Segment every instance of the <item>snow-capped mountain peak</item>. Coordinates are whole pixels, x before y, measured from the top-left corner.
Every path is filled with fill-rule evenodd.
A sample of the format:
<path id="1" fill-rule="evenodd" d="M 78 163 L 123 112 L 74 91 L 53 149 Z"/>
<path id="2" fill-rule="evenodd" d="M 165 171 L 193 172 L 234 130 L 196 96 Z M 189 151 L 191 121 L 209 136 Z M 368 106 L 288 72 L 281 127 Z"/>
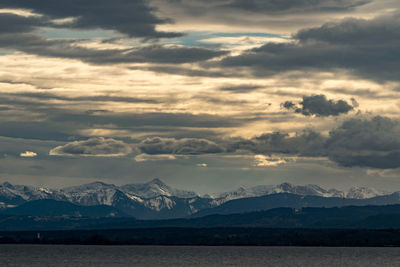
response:
<path id="1" fill-rule="evenodd" d="M 11 188 L 12 190 L 13 186 L 11 183 L 10 183 L 6 181 L 7 182 L 2 183 L 0 186 L 8 188 Z"/>
<path id="2" fill-rule="evenodd" d="M 60 190 L 69 201 L 76 204 L 88 206 L 93 205 L 112 205 L 114 200 L 114 196 L 118 190 L 116 186 L 112 184 L 108 184 L 101 182 L 94 182 L 92 183 L 86 184 L 78 186 L 68 187 Z"/>
<path id="3" fill-rule="evenodd" d="M 137 196 L 144 198 L 152 198 L 160 196 L 166 196 L 173 197 L 171 196 L 182 198 L 188 198 L 195 197 L 198 195 L 194 192 L 172 188 L 167 185 L 159 179 L 154 179 L 151 181 L 146 183 L 140 184 L 131 184 L 125 185 L 120 187 L 121 191 Z"/>
<path id="4" fill-rule="evenodd" d="M 107 184 L 103 182 L 97 181 L 92 183 L 76 186 L 68 187 L 61 189 L 61 191 L 68 192 L 78 192 L 94 190 L 114 189 L 116 188 L 116 186 L 112 184 Z"/>

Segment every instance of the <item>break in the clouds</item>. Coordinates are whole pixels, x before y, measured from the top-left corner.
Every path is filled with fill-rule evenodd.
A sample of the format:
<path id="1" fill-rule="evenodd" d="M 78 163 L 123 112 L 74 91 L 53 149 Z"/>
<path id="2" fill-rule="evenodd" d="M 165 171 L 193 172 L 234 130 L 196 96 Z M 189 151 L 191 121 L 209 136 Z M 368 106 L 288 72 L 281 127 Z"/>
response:
<path id="1" fill-rule="evenodd" d="M 176 46 L 154 45 L 123 49 L 113 49 L 101 50 L 82 47 L 72 40 L 62 40 L 48 39 L 32 33 L 4 33 L 0 32 L 0 48 L 19 51 L 24 53 L 48 57 L 75 59 L 94 64 L 100 64 L 145 63 L 169 63 L 174 64 L 189 63 L 207 60 L 212 58 L 221 56 L 227 53 L 226 51 L 218 51 L 210 49 L 197 47 L 186 47 Z M 29 23 L 28 19 L 25 23 Z M 29 29 L 28 27 L 22 29 Z"/>
<path id="2" fill-rule="evenodd" d="M 132 152 L 132 147 L 122 141 L 117 140 L 110 138 L 106 138 L 98 137 L 96 138 L 91 138 L 87 140 L 81 141 L 76 141 L 60 146 L 54 148 L 48 153 L 52 156 L 90 156 L 113 157 L 125 156 Z"/>
<path id="3" fill-rule="evenodd" d="M 281 104 L 284 108 L 289 110 L 293 110 L 297 113 L 300 113 L 306 116 L 316 115 L 317 116 L 337 116 L 341 114 L 345 114 L 349 112 L 355 108 L 343 100 L 328 100 L 325 95 L 314 95 L 312 96 L 303 96 L 303 100 L 297 105 L 291 101 L 287 101 Z"/>

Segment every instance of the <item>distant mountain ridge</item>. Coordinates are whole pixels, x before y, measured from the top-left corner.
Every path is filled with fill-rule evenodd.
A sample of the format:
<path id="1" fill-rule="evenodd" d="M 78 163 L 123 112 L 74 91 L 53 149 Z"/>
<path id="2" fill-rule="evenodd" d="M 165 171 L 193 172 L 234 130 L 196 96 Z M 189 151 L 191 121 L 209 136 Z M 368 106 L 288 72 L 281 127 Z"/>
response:
<path id="1" fill-rule="evenodd" d="M 159 179 L 155 179 L 147 183 L 118 186 L 101 182 L 95 182 L 88 184 L 60 189 L 52 189 L 20 185 L 13 185 L 6 182 L 0 185 L 0 208 L 11 209 L 32 201 L 43 200 L 52 200 L 70 203 L 81 206 L 112 206 L 124 214 L 142 219 L 164 219 L 186 217 L 194 215 L 223 214 L 261 210 L 282 207 L 298 208 L 305 207 L 329 207 L 349 205 L 376 205 L 400 204 L 400 194 L 381 192 L 372 188 L 354 187 L 346 191 L 342 191 L 334 189 L 326 190 L 316 185 L 297 186 L 287 183 L 271 186 L 259 186 L 248 188 L 240 188 L 234 191 L 223 193 L 213 197 L 200 195 L 192 191 L 171 188 Z"/>
<path id="2" fill-rule="evenodd" d="M 32 231 L 42 230 L 46 231 L 65 230 L 95 229 L 108 231 L 114 235 L 118 229 L 136 229 L 140 232 L 147 231 L 143 236 L 146 240 L 151 235 L 161 237 L 166 229 L 176 229 L 175 236 L 170 236 L 174 240 L 183 236 L 181 231 L 187 231 L 191 233 L 191 238 L 195 238 L 201 229 L 207 232 L 212 228 L 220 230 L 210 236 L 218 237 L 222 230 L 231 228 L 254 229 L 255 233 L 253 238 L 257 238 L 262 229 L 272 229 L 275 233 L 279 228 L 283 231 L 278 235 L 285 235 L 289 229 L 307 229 L 311 230 L 320 229 L 388 229 L 389 233 L 395 229 L 400 229 L 400 205 L 387 205 L 383 206 L 351 206 L 336 208 L 304 208 L 300 209 L 280 208 L 262 211 L 221 215 L 211 215 L 197 218 L 160 220 L 138 220 L 134 218 L 114 216 L 109 216 L 93 218 L 81 216 L 75 217 L 66 216 L 56 217 L 24 215 L 26 211 L 23 207 L 18 215 L 0 214 L 0 237 L 5 235 L 5 231 Z M 82 209 L 72 204 L 68 205 L 64 203 L 53 203 L 55 201 L 43 200 L 53 205 L 64 207 L 60 214 L 67 212 L 74 213 Z M 103 207 L 95 206 L 108 213 L 112 207 Z M 362 239 L 368 243 L 368 237 L 363 233 Z M 326 236 L 329 240 L 336 240 L 336 236 Z M 37 232 L 31 232 L 32 236 L 36 237 Z M 94 210 L 86 209 L 86 214 Z M 42 204 L 36 201 L 34 205 Z M 340 231 L 334 234 L 344 234 Z M 234 235 L 225 239 L 230 240 Z"/>
<path id="3" fill-rule="evenodd" d="M 24 216 L 47 216 L 52 217 L 65 216 L 78 218 L 79 217 L 97 217 L 101 218 L 108 217 L 127 217 L 127 215 L 121 212 L 117 209 L 113 207 L 105 205 L 93 206 L 81 206 L 73 204 L 69 202 L 58 201 L 50 199 L 43 199 L 41 200 L 36 200 L 25 203 L 17 207 L 3 210 L 0 210 L 0 214 L 4 214 Z"/>
<path id="4" fill-rule="evenodd" d="M 317 185 L 310 184 L 302 186 L 296 186 L 289 183 L 283 183 L 279 185 L 262 186 L 264 185 L 247 188 L 241 187 L 237 190 L 220 194 L 216 199 L 225 202 L 231 200 L 243 198 L 254 197 L 276 194 L 283 193 L 287 193 L 305 196 L 337 197 L 343 198 L 360 199 L 370 198 L 378 196 L 390 194 L 389 192 L 379 191 L 373 188 L 361 187 L 353 187 L 346 191 L 342 191 L 335 189 L 331 189 L 327 190 Z"/>

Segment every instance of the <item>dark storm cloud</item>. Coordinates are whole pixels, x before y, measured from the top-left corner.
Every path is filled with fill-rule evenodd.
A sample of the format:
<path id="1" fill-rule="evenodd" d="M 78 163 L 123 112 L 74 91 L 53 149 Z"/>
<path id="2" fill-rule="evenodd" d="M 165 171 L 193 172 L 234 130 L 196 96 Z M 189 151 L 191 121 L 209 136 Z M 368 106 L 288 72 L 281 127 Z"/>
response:
<path id="1" fill-rule="evenodd" d="M 132 152 L 132 148 L 130 145 L 118 140 L 112 139 L 111 138 L 107 139 L 102 137 L 95 137 L 87 140 L 81 141 L 76 141 L 69 143 L 65 145 L 56 147 L 50 150 L 49 154 L 53 156 L 107 156 L 111 157 L 116 156 L 125 156 Z"/>
<path id="2" fill-rule="evenodd" d="M 330 137 L 326 145 L 330 148 L 329 158 L 338 163 L 344 166 L 356 166 L 378 168 L 384 169 L 389 168 L 400 168 L 400 125 L 398 121 L 379 116 L 372 119 L 353 119 L 346 121 L 338 128 L 330 132 Z"/>
<path id="3" fill-rule="evenodd" d="M 281 104 L 284 108 L 289 110 L 293 110 L 297 113 L 300 113 L 306 116 L 316 115 L 317 116 L 337 116 L 341 114 L 346 114 L 355 108 L 343 100 L 328 100 L 325 95 L 314 95 L 312 96 L 303 96 L 303 100 L 299 103 L 300 107 L 299 107 L 292 102 L 291 101 L 287 101 Z"/>
<path id="4" fill-rule="evenodd" d="M 29 9 L 53 19 L 76 18 L 72 23 L 62 25 L 66 28 L 87 29 L 101 29 L 114 30 L 132 37 L 154 38 L 165 37 L 177 37 L 183 35 L 178 33 L 156 31 L 156 25 L 170 23 L 170 19 L 162 19 L 155 16 L 154 13 L 155 9 L 148 6 L 146 0 L 116 0 L 112 1 L 106 0 L 46 0 L 2 0 L 0 3 L 0 8 L 12 8 Z"/>
<path id="5" fill-rule="evenodd" d="M 251 139 L 247 139 L 237 140 L 229 144 L 228 151 L 246 150 L 259 154 L 284 154 L 317 157 L 326 156 L 331 160 L 342 166 L 349 167 L 364 167 L 382 169 L 400 168 L 400 125 L 399 121 L 384 117 L 379 116 L 369 119 L 363 119 L 355 118 L 344 121 L 340 126 L 332 130 L 327 137 L 313 131 L 309 130 L 299 133 L 294 136 L 279 132 L 267 134 Z"/>
<path id="6" fill-rule="evenodd" d="M 356 7 L 364 5 L 371 2 L 370 0 L 278 0 L 232 0 L 228 1 L 224 0 L 209 1 L 205 0 L 198 0 L 194 1 L 188 0 L 169 0 L 169 3 L 183 5 L 187 7 L 187 9 L 192 8 L 191 14 L 198 15 L 207 12 L 206 7 L 219 10 L 235 9 L 245 11 L 268 14 L 297 13 L 333 12 L 346 11 L 351 10 Z"/>
<path id="7" fill-rule="evenodd" d="M 279 44 L 272 43 L 250 50 L 239 56 L 227 57 L 220 62 L 222 67 L 244 67 L 252 71 L 255 76 L 269 76 L 290 71 L 334 71 L 340 69 L 344 69 L 355 75 L 380 81 L 398 81 L 400 77 L 400 14 L 396 14 L 371 20 L 355 19 L 346 19 L 337 23 L 329 23 L 317 28 L 303 30 L 294 35 L 295 42 Z"/>
<path id="8" fill-rule="evenodd" d="M 31 32 L 35 30 L 36 29 L 35 27 L 48 25 L 48 24 L 45 19 L 34 17 L 24 17 L 9 13 L 0 13 L 0 33 L 4 34 L 5 33 L 16 33 Z"/>
<path id="9" fill-rule="evenodd" d="M 142 141 L 138 146 L 138 147 L 142 153 L 153 155 L 162 154 L 192 155 L 199 154 L 221 153 L 225 151 L 224 147 L 215 143 L 215 142 L 205 139 L 186 138 L 178 140 L 173 138 L 152 137 L 154 138 L 148 138 Z"/>

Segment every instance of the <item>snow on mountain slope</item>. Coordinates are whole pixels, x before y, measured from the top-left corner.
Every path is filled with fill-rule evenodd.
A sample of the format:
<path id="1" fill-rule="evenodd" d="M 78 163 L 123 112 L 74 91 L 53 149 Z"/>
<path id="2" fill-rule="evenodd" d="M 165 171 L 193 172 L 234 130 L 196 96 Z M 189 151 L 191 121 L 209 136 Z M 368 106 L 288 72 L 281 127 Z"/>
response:
<path id="1" fill-rule="evenodd" d="M 363 199 L 370 198 L 378 196 L 381 196 L 389 194 L 389 192 L 379 191 L 373 188 L 361 187 L 352 187 L 345 193 L 346 197 L 346 198 L 359 199 Z"/>
<path id="2" fill-rule="evenodd" d="M 113 206 L 114 197 L 118 190 L 116 186 L 112 184 L 107 184 L 100 182 L 95 182 L 93 183 L 87 184 L 79 186 L 70 187 L 60 190 L 66 197 L 70 202 L 77 204 L 87 206 L 102 205 L 106 205 Z"/>
<path id="3" fill-rule="evenodd" d="M 346 191 L 341 191 L 334 189 L 326 190 L 316 185 L 312 185 L 296 186 L 288 183 L 284 183 L 279 185 L 264 185 L 247 188 L 242 187 L 234 191 L 223 193 L 215 197 L 201 197 L 194 192 L 172 188 L 157 178 L 147 183 L 119 186 L 98 182 L 56 190 L 44 188 L 20 185 L 13 185 L 9 183 L 0 184 L 0 209 L 14 207 L 33 200 L 50 199 L 62 201 L 67 201 L 78 205 L 87 206 L 107 205 L 112 206 L 122 211 L 127 214 L 144 218 L 159 218 L 156 216 L 162 216 L 162 218 L 171 218 L 187 216 L 204 209 L 213 208 L 231 200 L 253 197 L 257 197 L 282 193 L 289 193 L 304 196 L 337 197 L 352 199 L 363 199 L 390 194 L 372 188 L 360 187 L 353 187 Z"/>
<path id="4" fill-rule="evenodd" d="M 164 184 L 161 180 L 156 179 L 146 184 L 137 184 L 127 185 L 120 187 L 111 184 L 107 184 L 100 182 L 96 182 L 80 186 L 65 188 L 61 190 L 70 202 L 77 204 L 86 206 L 101 205 L 107 205 L 119 208 L 122 202 L 123 204 L 123 208 L 126 212 L 127 207 L 131 207 L 132 210 L 140 208 L 156 211 L 160 211 L 164 209 L 172 209 L 176 203 L 170 198 L 176 195 L 182 195 L 181 191 L 185 192 L 187 191 L 173 189 Z M 185 195 L 189 195 L 186 192 Z"/>
<path id="5" fill-rule="evenodd" d="M 173 209 L 176 204 L 177 203 L 173 200 L 165 196 L 157 196 L 157 197 L 149 199 L 148 200 L 144 202 L 144 205 L 149 208 L 156 211 L 159 211 L 163 209 L 167 209 L 169 210 Z"/>
<path id="6" fill-rule="evenodd" d="M 22 204 L 23 202 L 35 200 L 46 199 L 65 200 L 62 194 L 61 194 L 56 190 L 49 189 L 40 187 L 36 187 L 21 185 L 13 185 L 7 182 L 0 184 L 0 199 L 2 199 L 2 202 L 11 202 L 16 201 L 21 202 L 18 204 Z"/>
<path id="7" fill-rule="evenodd" d="M 370 198 L 382 195 L 389 194 L 388 192 L 382 192 L 372 188 L 360 187 L 354 187 L 347 191 L 343 191 L 332 189 L 327 190 L 317 185 L 312 184 L 301 186 L 296 186 L 289 183 L 283 183 L 279 185 L 264 185 L 247 188 L 241 187 L 235 191 L 222 193 L 214 199 L 213 204 L 219 205 L 228 201 L 236 199 L 261 196 L 282 193 L 287 193 L 300 195 L 305 196 L 311 196 L 351 198 L 360 199 Z"/>
<path id="8" fill-rule="evenodd" d="M 148 183 L 140 184 L 132 184 L 121 186 L 120 189 L 123 192 L 140 197 L 145 198 L 152 198 L 160 196 L 173 196 L 181 198 L 190 198 L 198 196 L 195 192 L 177 189 L 172 188 L 167 185 L 158 179 L 154 179 Z"/>

